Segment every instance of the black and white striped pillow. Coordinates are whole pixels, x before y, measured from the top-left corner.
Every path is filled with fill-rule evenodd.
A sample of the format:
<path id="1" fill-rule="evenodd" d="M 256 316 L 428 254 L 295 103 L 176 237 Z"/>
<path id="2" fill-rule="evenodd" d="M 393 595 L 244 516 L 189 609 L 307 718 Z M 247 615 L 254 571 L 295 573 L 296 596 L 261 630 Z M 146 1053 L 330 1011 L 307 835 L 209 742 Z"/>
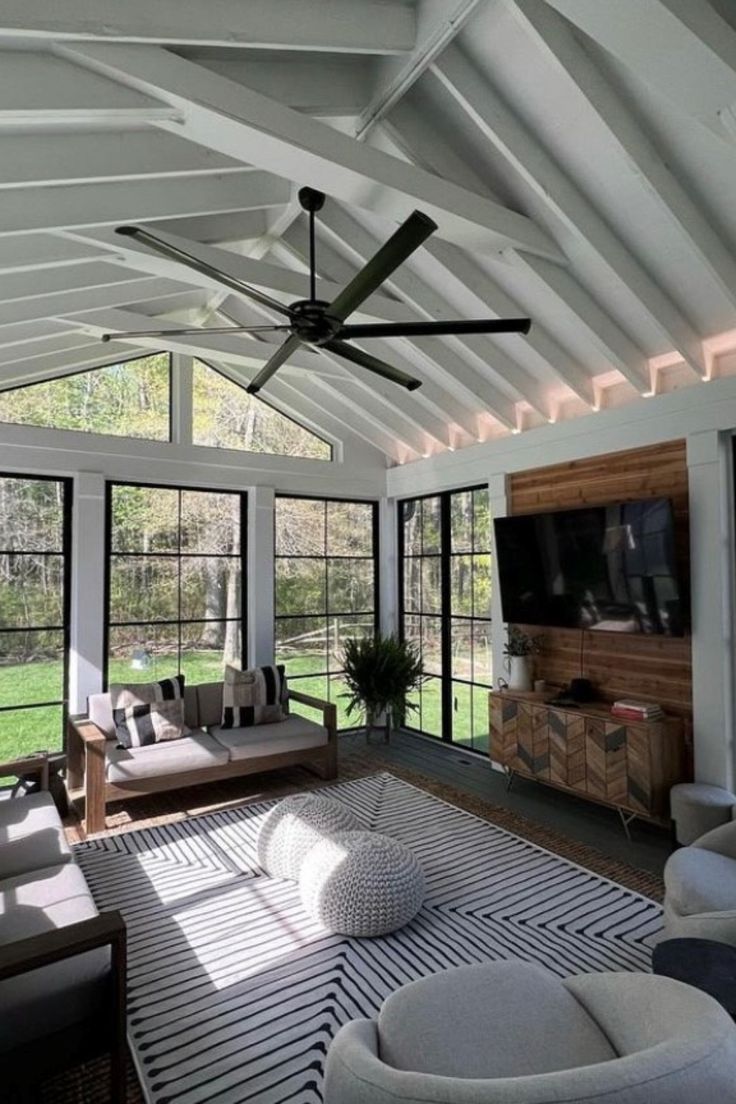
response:
<path id="1" fill-rule="evenodd" d="M 279 722 L 286 718 L 287 684 L 284 665 L 269 665 L 241 671 L 231 666 L 226 666 L 224 675 L 222 728 L 227 729 Z"/>
<path id="2" fill-rule="evenodd" d="M 118 745 L 124 748 L 140 747 L 189 735 L 190 731 L 185 722 L 184 709 L 184 691 L 185 675 L 179 675 L 150 684 L 112 684 L 109 689 L 113 717 Z"/>

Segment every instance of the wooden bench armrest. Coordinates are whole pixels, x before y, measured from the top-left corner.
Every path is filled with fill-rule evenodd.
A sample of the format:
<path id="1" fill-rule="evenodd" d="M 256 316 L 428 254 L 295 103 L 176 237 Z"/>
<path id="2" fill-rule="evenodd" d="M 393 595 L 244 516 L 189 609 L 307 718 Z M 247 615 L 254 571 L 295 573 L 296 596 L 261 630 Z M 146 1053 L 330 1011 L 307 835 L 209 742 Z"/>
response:
<path id="1" fill-rule="evenodd" d="M 109 945 L 124 961 L 126 945 L 126 927 L 120 911 L 110 911 L 63 927 L 54 929 L 0 946 L 0 982 L 32 970 L 49 965 Z"/>
<path id="2" fill-rule="evenodd" d="M 39 773 L 41 790 L 49 790 L 49 775 L 48 752 L 44 751 L 8 761 L 0 762 L 0 777 L 15 776 L 19 778 L 25 775 Z"/>
<path id="3" fill-rule="evenodd" d="M 331 738 L 336 735 L 337 727 L 337 708 L 335 704 L 289 688 L 289 700 L 301 704 L 311 707 L 322 712 L 324 726 L 329 730 Z"/>
<path id="4" fill-rule="evenodd" d="M 108 738 L 100 728 L 86 716 L 70 717 L 68 722 L 69 728 L 74 730 L 83 744 L 88 745 L 104 744 Z"/>

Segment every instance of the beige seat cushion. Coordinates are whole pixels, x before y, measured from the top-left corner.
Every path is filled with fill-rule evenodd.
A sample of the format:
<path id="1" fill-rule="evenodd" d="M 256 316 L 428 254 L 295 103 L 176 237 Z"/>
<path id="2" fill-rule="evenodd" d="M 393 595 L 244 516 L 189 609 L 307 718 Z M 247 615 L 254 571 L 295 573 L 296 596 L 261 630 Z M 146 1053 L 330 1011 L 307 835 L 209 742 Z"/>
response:
<path id="1" fill-rule="evenodd" d="M 291 714 L 284 721 L 244 728 L 223 729 L 220 724 L 211 725 L 209 732 L 227 752 L 233 761 L 317 748 L 324 746 L 328 743 L 328 732 L 326 728 L 296 714 Z"/>
<path id="2" fill-rule="evenodd" d="M 91 1016 L 95 1017 L 104 1014 L 110 960 L 108 949 L 99 949 L 0 983 L 0 1053 L 75 1024 Z M 0 881 L 0 946 L 97 916 L 98 912 L 81 871 L 72 861 Z"/>
<path id="3" fill-rule="evenodd" d="M 54 802 L 46 791 L 22 797 L 0 801 L 0 880 L 69 861 L 71 854 Z"/>
<path id="4" fill-rule="evenodd" d="M 126 749 L 117 747 L 114 741 L 109 741 L 106 750 L 106 776 L 108 783 L 119 784 L 138 779 L 167 776 L 221 766 L 227 763 L 229 758 L 227 750 L 211 736 L 201 730 L 193 730 L 189 736 L 166 742 Z"/>

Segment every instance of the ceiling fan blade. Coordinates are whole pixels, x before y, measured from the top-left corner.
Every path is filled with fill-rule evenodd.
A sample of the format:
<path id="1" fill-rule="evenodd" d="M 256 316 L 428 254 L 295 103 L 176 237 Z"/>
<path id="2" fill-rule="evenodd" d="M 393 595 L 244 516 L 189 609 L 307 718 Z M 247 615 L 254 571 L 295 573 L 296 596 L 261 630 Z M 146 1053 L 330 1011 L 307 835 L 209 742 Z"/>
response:
<path id="1" fill-rule="evenodd" d="M 251 333 L 281 331 L 287 331 L 291 328 L 287 325 L 263 325 L 261 326 L 239 326 L 199 328 L 190 328 L 142 331 L 129 331 L 114 333 L 105 333 L 101 335 L 101 342 L 108 342 L 117 338 L 132 338 L 145 337 L 162 338 L 189 335 L 207 336 L 212 334 Z"/>
<path id="2" fill-rule="evenodd" d="M 411 391 L 415 390 L 421 386 L 421 381 L 408 375 L 366 352 L 337 339 L 333 339 L 323 347 L 349 361 L 367 369 L 382 377 Z"/>
<path id="3" fill-rule="evenodd" d="M 121 235 L 134 238 L 161 255 L 179 262 L 196 271 L 213 279 L 232 290 L 249 298 L 283 315 L 291 316 L 291 309 L 281 302 L 258 289 L 244 283 L 182 249 L 169 243 L 140 227 L 126 225 L 117 227 L 115 232 Z"/>
<path id="4" fill-rule="evenodd" d="M 276 372 L 302 344 L 301 339 L 291 335 L 275 352 L 247 387 L 246 391 L 250 394 L 257 394 Z"/>
<path id="5" fill-rule="evenodd" d="M 416 210 L 409 217 L 355 276 L 329 306 L 326 313 L 331 317 L 342 321 L 362 303 L 437 229 L 437 225 L 427 216 Z"/>
<path id="6" fill-rule="evenodd" d="M 339 337 L 346 339 L 356 338 L 430 336 L 505 333 L 528 333 L 531 325 L 530 318 L 515 319 L 438 321 L 422 321 L 402 323 L 385 323 L 346 325 L 340 328 Z"/>

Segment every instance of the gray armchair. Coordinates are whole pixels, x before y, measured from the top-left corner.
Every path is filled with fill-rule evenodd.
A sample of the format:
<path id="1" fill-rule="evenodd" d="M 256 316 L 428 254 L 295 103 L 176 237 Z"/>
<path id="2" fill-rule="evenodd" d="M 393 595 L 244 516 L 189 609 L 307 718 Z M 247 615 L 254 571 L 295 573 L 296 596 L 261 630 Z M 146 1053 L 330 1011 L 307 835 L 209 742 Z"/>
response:
<path id="1" fill-rule="evenodd" d="M 736 945 L 736 820 L 713 829 L 698 839 L 690 846 L 682 848 L 669 857 L 665 867 L 664 938 L 696 937 Z"/>
<path id="2" fill-rule="evenodd" d="M 324 1104 L 577 1104 L 692 1104 L 696 1101 L 736 1102 L 736 1027 L 720 1005 L 704 993 L 668 978 L 636 973 L 602 973 L 559 979 L 539 967 L 519 962 L 506 962 L 452 969 L 404 986 L 385 1001 L 377 1020 L 356 1020 L 342 1027 L 328 1051 Z"/>

